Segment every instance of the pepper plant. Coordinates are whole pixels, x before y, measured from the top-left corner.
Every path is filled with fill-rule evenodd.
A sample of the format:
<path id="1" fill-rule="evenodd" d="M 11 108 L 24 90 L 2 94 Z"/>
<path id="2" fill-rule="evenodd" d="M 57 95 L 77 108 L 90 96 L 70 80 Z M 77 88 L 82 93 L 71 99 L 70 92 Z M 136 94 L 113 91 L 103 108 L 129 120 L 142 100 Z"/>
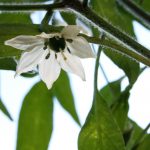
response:
<path id="1" fill-rule="evenodd" d="M 135 20 L 144 26 L 145 28 L 150 29 L 150 0 L 56 0 L 0 0 L 0 69 L 16 71 L 16 74 L 19 74 L 25 78 L 32 78 L 39 75 L 43 81 L 40 81 L 33 86 L 24 98 L 19 115 L 17 139 L 16 146 L 16 150 L 47 150 L 53 130 L 53 126 L 54 98 L 57 98 L 61 105 L 81 128 L 78 138 L 78 150 L 148 150 L 150 145 L 150 136 L 147 132 L 150 126 L 149 123 L 145 129 L 140 128 L 137 124 L 128 117 L 130 92 L 137 81 L 138 77 L 146 70 L 150 68 L 150 50 L 138 42 L 133 28 L 133 22 Z M 75 106 L 75 101 L 71 87 L 70 80 L 67 73 L 62 71 L 60 72 L 60 68 L 68 72 L 75 73 L 84 80 L 86 75 L 78 57 L 83 58 L 93 57 L 95 61 L 94 84 L 91 90 L 93 89 L 93 98 L 92 105 L 84 124 L 81 125 Z M 124 76 L 110 83 L 106 76 L 107 83 L 103 88 L 99 89 L 96 84 L 100 84 L 98 79 L 98 72 L 100 64 L 101 53 L 105 54 L 116 66 L 124 72 Z M 40 24 L 34 24 L 31 19 L 31 14 L 35 11 L 44 11 L 46 12 Z M 10 120 L 14 120 L 1 99 L 0 102 L 0 109 Z M 124 90 L 121 89 L 121 84 L 125 77 L 129 80 L 128 84 Z M 61 23 L 63 19 L 66 27 Z M 65 30 L 68 26 L 73 28 Z"/>

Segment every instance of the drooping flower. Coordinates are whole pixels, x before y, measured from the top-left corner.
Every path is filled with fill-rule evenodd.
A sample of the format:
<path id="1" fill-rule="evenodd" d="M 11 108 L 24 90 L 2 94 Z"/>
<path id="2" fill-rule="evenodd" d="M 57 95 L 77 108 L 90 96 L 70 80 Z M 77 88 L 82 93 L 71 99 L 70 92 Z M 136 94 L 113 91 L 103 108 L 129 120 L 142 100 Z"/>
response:
<path id="1" fill-rule="evenodd" d="M 17 66 L 16 73 L 18 75 L 22 73 L 30 71 L 34 69 L 38 64 L 39 73 L 41 78 L 46 84 L 48 88 L 49 89 L 50 89 L 59 76 L 61 69 L 61 68 L 66 71 L 69 72 L 73 73 L 79 76 L 84 80 L 85 80 L 85 75 L 83 67 L 81 63 L 80 58 L 90 58 L 95 57 L 95 56 L 88 42 L 82 37 L 77 35 L 82 31 L 80 26 L 70 25 L 65 27 L 64 27 L 61 32 L 48 34 L 44 33 L 44 32 L 39 35 L 33 36 L 31 36 L 21 35 L 6 41 L 5 40 L 5 45 L 8 45 L 21 50 L 24 50 L 22 54 L 19 62 Z"/>

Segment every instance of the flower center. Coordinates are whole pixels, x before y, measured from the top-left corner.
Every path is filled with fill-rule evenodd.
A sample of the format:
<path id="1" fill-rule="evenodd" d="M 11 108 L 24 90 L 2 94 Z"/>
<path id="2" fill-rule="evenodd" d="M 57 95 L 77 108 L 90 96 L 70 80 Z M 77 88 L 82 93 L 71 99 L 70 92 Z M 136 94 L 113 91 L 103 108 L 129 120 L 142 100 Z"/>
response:
<path id="1" fill-rule="evenodd" d="M 49 46 L 51 50 L 55 51 L 56 53 L 64 50 L 66 45 L 65 39 L 62 37 L 61 38 L 57 36 L 56 36 L 52 38 L 49 38 L 48 43 Z"/>

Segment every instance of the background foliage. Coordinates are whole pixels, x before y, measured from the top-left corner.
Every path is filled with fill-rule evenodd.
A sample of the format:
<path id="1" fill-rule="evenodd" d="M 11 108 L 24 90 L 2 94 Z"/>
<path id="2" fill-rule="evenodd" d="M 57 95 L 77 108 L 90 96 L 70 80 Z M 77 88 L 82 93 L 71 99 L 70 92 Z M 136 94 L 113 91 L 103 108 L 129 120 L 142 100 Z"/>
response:
<path id="1" fill-rule="evenodd" d="M 126 74 L 115 81 L 109 83 L 95 93 L 92 106 L 84 125 L 81 128 L 78 140 L 78 150 L 148 150 L 150 145 L 150 136 L 147 132 L 149 126 L 144 130 L 142 129 L 128 117 L 129 106 L 128 102 L 132 88 L 141 74 L 147 67 L 141 68 L 138 62 L 122 54 L 107 47 L 102 47 L 102 50 L 108 58 L 112 60 L 116 66 L 117 66 Z M 26 95 L 23 101 L 19 116 L 18 126 L 17 145 L 16 150 L 46 150 L 50 141 L 53 128 L 53 106 L 54 98 L 57 98 L 63 109 L 67 111 L 77 124 L 81 125 L 75 107 L 75 102 L 68 75 L 64 72 L 62 72 L 59 78 L 54 85 L 50 92 L 41 81 L 35 84 Z M 16 62 L 20 56 L 20 51 L 4 45 L 4 41 L 21 34 L 32 35 L 38 34 L 41 30 L 41 25 L 34 25 L 30 17 L 32 11 L 23 13 L 18 12 L 13 13 L 2 11 L 0 14 L 0 70 L 11 70 L 15 71 L 17 63 Z M 133 22 L 136 18 L 119 6 L 115 0 L 89 0 L 89 7 L 105 20 L 130 36 L 136 40 L 136 37 L 133 28 Z M 97 37 L 102 33 L 95 28 L 90 23 L 71 12 L 67 11 L 65 12 L 60 12 L 62 19 L 68 24 L 77 24 L 79 20 L 85 28 L 86 26 L 93 36 Z M 150 0 L 134 0 L 138 6 L 142 7 L 146 12 L 150 12 Z M 10 2 L 13 3 L 19 3 L 28 2 L 33 4 L 35 2 L 46 2 L 43 0 L 31 0 L 33 1 L 25 0 L 0 0 L 2 4 Z M 60 19 L 54 11 L 50 19 L 50 24 L 55 25 L 60 25 Z M 0 100 L 0 110 L 11 120 L 13 120 L 9 112 L 3 103 L 3 100 Z M 122 92 L 121 88 L 122 80 L 127 77 L 129 82 L 126 88 Z M 38 74 L 34 72 L 26 73 L 21 76 L 32 78 Z M 113 41 L 118 42 L 108 37 Z M 63 86 L 65 86 L 65 93 Z M 53 31 L 53 28 L 49 29 Z"/>

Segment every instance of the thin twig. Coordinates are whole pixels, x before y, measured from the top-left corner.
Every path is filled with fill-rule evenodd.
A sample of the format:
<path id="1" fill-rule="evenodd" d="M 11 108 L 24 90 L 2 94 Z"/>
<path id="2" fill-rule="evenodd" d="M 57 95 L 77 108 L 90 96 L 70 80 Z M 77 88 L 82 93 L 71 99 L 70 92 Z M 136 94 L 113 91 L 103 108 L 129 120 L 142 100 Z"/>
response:
<path id="1" fill-rule="evenodd" d="M 135 144 L 134 144 L 132 149 L 135 150 L 136 148 L 142 140 L 146 133 L 150 127 L 150 122 L 146 127 L 141 133 L 135 142 Z"/>
<path id="2" fill-rule="evenodd" d="M 108 78 L 104 70 L 102 65 L 101 64 L 100 62 L 99 65 L 99 66 L 102 72 L 105 79 L 108 84 L 109 82 Z"/>
<path id="3" fill-rule="evenodd" d="M 37 11 L 47 10 L 51 10 L 55 9 L 64 8 L 64 4 L 62 1 L 61 3 L 47 4 L 32 4 L 28 3 L 28 4 L 25 3 L 21 4 L 23 3 L 19 4 L 14 4 L 12 3 L 13 4 L 8 4 L 0 3 L 0 11 L 32 11 L 39 10 Z"/>
<path id="4" fill-rule="evenodd" d="M 81 34 L 79 35 L 82 35 L 88 42 L 102 45 L 109 48 L 119 51 L 119 52 L 124 54 L 133 59 L 133 58 L 138 61 L 141 62 L 146 65 L 150 67 L 150 59 L 147 58 L 135 52 L 130 49 L 123 46 L 121 46 L 121 45 L 109 40 L 105 39 L 106 40 L 102 40 L 99 38 L 91 37 Z"/>
<path id="5" fill-rule="evenodd" d="M 53 14 L 53 11 L 52 10 L 48 10 L 45 15 L 42 21 L 41 20 L 40 29 L 42 32 L 46 32 L 46 28 L 48 28 L 48 25 L 51 18 Z"/>
<path id="6" fill-rule="evenodd" d="M 95 64 L 95 68 L 94 79 L 94 96 L 96 93 L 95 92 L 99 91 L 98 90 L 97 87 L 98 73 L 99 62 L 100 56 L 102 50 L 102 46 L 99 46 L 98 53 L 97 51 L 97 56 Z M 102 32 L 100 39 L 103 40 L 105 39 L 105 34 Z"/>
<path id="7" fill-rule="evenodd" d="M 129 48 L 136 52 L 140 54 L 144 57 L 147 57 L 147 59 L 150 59 L 150 51 L 146 48 L 137 42 L 126 34 L 121 31 L 117 28 L 113 26 L 101 17 L 99 16 L 89 8 L 87 7 L 83 7 L 82 3 L 76 0 L 62 0 L 64 1 L 60 3 L 48 4 L 32 4 L 34 5 L 28 4 L 13 4 L 9 5 L 4 4 L 0 4 L 0 10 L 3 11 L 14 11 L 35 10 L 50 10 L 64 8 L 69 8 L 75 11 L 80 17 L 82 16 L 89 20 L 101 30 L 102 29 L 110 36 L 114 38 Z M 78 14 L 80 13 L 81 15 Z"/>
<path id="8" fill-rule="evenodd" d="M 83 7 L 87 7 L 88 3 L 88 0 L 83 0 Z"/>
<path id="9" fill-rule="evenodd" d="M 95 63 L 95 67 L 94 80 L 94 93 L 98 91 L 97 86 L 98 74 L 99 60 L 102 48 L 103 47 L 99 47 L 97 54 L 96 62 Z"/>
<path id="10" fill-rule="evenodd" d="M 136 2 L 129 0 L 116 0 L 121 7 L 123 8 L 134 17 L 139 21 L 144 24 L 144 25 L 150 29 L 150 15 L 149 13 L 144 11 L 140 6 L 136 4 Z"/>

